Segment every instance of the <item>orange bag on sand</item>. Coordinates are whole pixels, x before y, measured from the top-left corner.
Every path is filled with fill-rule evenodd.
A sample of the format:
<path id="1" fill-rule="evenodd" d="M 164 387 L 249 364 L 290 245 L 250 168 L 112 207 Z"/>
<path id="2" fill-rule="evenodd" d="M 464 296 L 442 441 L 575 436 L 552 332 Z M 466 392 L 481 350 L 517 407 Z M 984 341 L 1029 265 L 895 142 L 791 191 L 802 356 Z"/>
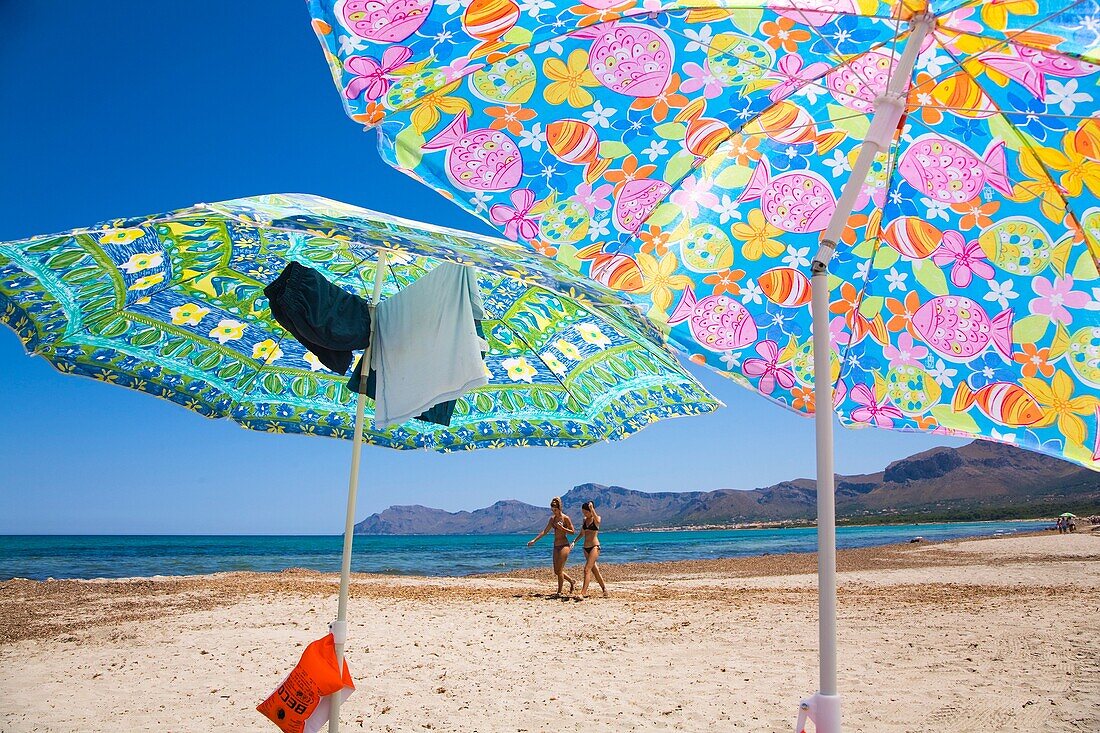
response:
<path id="1" fill-rule="evenodd" d="M 272 721 L 285 733 L 316 733 L 328 723 L 331 701 L 327 696 L 343 689 L 340 700 L 346 700 L 354 690 L 354 684 L 345 660 L 342 679 L 339 673 L 333 634 L 308 644 L 298 664 L 271 696 L 258 706 L 257 710 Z"/>

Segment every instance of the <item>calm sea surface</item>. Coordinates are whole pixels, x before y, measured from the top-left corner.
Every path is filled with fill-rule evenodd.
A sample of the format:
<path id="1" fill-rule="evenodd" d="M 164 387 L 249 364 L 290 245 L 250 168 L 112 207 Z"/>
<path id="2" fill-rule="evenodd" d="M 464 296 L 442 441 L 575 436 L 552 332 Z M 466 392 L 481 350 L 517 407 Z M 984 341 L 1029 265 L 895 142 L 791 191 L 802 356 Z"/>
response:
<path id="1" fill-rule="evenodd" d="M 16 577 L 36 579 L 119 577 L 204 574 L 227 571 L 277 571 L 294 567 L 338 573 L 343 539 L 337 536 L 45 536 L 0 536 L 0 581 Z M 533 548 L 526 548 L 527 535 L 487 535 L 477 536 L 356 536 L 352 567 L 354 571 L 400 574 L 456 576 L 546 565 L 550 559 L 551 538 L 545 538 Z M 601 532 L 602 560 L 614 562 L 687 560 L 815 551 L 816 530 L 812 528 L 711 531 Z M 919 534 L 930 541 L 1031 531 L 1047 527 L 1050 521 L 952 523 L 838 528 L 837 543 L 842 549 L 906 542 Z M 578 563 L 583 556 L 575 552 Z"/>

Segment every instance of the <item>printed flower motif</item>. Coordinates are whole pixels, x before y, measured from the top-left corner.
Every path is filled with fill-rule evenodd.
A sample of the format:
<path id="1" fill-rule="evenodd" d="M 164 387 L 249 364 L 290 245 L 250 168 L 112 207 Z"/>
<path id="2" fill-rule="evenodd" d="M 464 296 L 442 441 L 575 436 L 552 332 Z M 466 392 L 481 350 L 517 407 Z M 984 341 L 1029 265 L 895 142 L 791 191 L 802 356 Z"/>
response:
<path id="1" fill-rule="evenodd" d="M 930 223 L 942 218 L 945 221 L 951 221 L 948 212 L 949 207 L 947 203 L 933 200 L 926 197 L 921 197 L 920 201 L 926 208 L 925 217 Z"/>
<path id="2" fill-rule="evenodd" d="M 782 259 L 784 265 L 791 268 L 809 267 L 810 263 L 809 259 L 810 247 L 795 248 L 793 245 L 786 248 L 786 253 Z"/>
<path id="3" fill-rule="evenodd" d="M 776 21 L 765 21 L 760 28 L 760 34 L 766 37 L 766 41 L 771 48 L 785 51 L 789 53 L 794 52 L 798 49 L 799 44 L 810 40 L 810 33 L 803 29 L 796 29 L 794 21 L 786 17 L 781 17 Z"/>
<path id="4" fill-rule="evenodd" d="M 630 109 L 640 111 L 649 110 L 654 121 L 661 124 L 667 117 L 670 109 L 681 109 L 687 105 L 689 101 L 685 95 L 677 93 L 681 83 L 681 76 L 677 73 L 672 73 L 668 84 L 662 94 L 649 98 L 638 98 L 632 103 Z"/>
<path id="5" fill-rule="evenodd" d="M 718 204 L 718 197 L 710 191 L 713 184 L 710 178 L 689 176 L 681 182 L 680 186 L 670 197 L 671 202 L 680 207 L 685 217 L 694 218 L 699 215 L 699 208 L 712 209 Z"/>
<path id="6" fill-rule="evenodd" d="M 164 281 L 164 273 L 156 273 L 158 274 L 149 275 L 139 278 L 129 286 L 128 290 L 135 291 L 146 290 Z"/>
<path id="7" fill-rule="evenodd" d="M 364 112 L 351 115 L 353 120 L 368 127 L 375 125 L 385 117 L 385 107 L 378 102 L 372 101 L 366 104 Z"/>
<path id="8" fill-rule="evenodd" d="M 468 100 L 461 97 L 452 97 L 448 95 L 457 90 L 463 81 L 459 80 L 427 93 L 418 99 L 416 108 L 412 113 L 410 118 L 413 125 L 419 132 L 424 133 L 436 126 L 441 118 L 441 113 L 452 117 L 464 111 L 467 115 L 472 115 L 472 108 Z"/>
<path id="9" fill-rule="evenodd" d="M 512 207 L 501 204 L 494 204 L 489 211 L 491 221 L 498 225 L 504 225 L 504 235 L 513 241 L 534 239 L 538 234 L 538 225 L 536 219 L 528 216 L 535 203 L 535 193 L 530 189 L 525 188 L 513 190 L 510 196 Z"/>
<path id="10" fill-rule="evenodd" d="M 621 167 L 616 169 L 609 169 L 605 174 L 604 178 L 615 186 L 615 192 L 618 193 L 625 184 L 632 181 L 649 177 L 656 171 L 656 166 L 648 164 L 639 166 L 637 158 L 633 155 L 628 155 L 623 160 Z"/>
<path id="11" fill-rule="evenodd" d="M 942 359 L 937 359 L 935 365 L 929 370 L 929 374 L 931 375 L 936 383 L 948 388 L 954 388 L 954 383 L 953 379 L 957 373 L 957 369 L 948 368 Z"/>
<path id="12" fill-rule="evenodd" d="M 712 293 L 715 295 L 720 295 L 728 293 L 732 295 L 740 295 L 741 291 L 739 280 L 745 276 L 745 271 L 738 269 L 728 269 L 724 271 L 713 273 L 704 277 L 703 281 L 705 284 L 712 285 Z"/>
<path id="13" fill-rule="evenodd" d="M 211 313 L 209 309 L 193 303 L 188 303 L 183 305 L 174 307 L 169 310 L 171 321 L 174 325 L 180 325 L 197 326 L 205 316 Z"/>
<path id="14" fill-rule="evenodd" d="M 387 76 L 403 65 L 412 56 L 412 50 L 403 46 L 391 46 L 384 51 L 381 62 L 372 57 L 352 56 L 344 60 L 344 69 L 354 76 L 344 89 L 346 98 L 355 99 L 362 95 L 368 100 L 376 100 L 383 96 L 391 85 Z"/>
<path id="15" fill-rule="evenodd" d="M 209 336 L 216 339 L 219 343 L 224 344 L 230 341 L 240 339 L 243 335 L 247 325 L 232 319 L 223 319 L 209 332 Z"/>
<path id="16" fill-rule="evenodd" d="M 1053 283 L 1043 277 L 1037 277 L 1032 280 L 1032 288 L 1039 297 L 1030 301 L 1029 308 L 1031 313 L 1050 316 L 1052 320 L 1064 324 L 1070 324 L 1073 319 L 1067 308 L 1084 308 L 1089 304 L 1090 298 L 1087 293 L 1073 290 L 1073 277 L 1067 274 L 1064 278 L 1056 276 Z"/>
<path id="17" fill-rule="evenodd" d="M 961 215 L 959 228 L 963 230 L 988 227 L 993 223 L 992 215 L 1000 208 L 1000 202 L 995 200 L 981 204 L 975 199 L 969 202 L 951 205 L 952 210 Z"/>
<path id="18" fill-rule="evenodd" d="M 1036 198 L 1041 198 L 1040 209 L 1045 217 L 1052 222 L 1061 222 L 1065 216 L 1065 204 L 1063 192 L 1047 173 L 1043 162 L 1028 146 L 1020 151 L 1018 160 L 1021 172 L 1029 179 L 1013 186 L 1013 201 L 1026 202 Z"/>
<path id="19" fill-rule="evenodd" d="M 772 89 L 769 95 L 770 101 L 777 102 L 788 97 L 795 91 L 810 82 L 825 74 L 829 69 L 829 65 L 819 61 L 804 67 L 804 59 L 796 53 L 792 53 L 781 58 L 777 66 L 777 71 L 769 72 L 767 78 L 776 79 L 782 82 Z"/>
<path id="20" fill-rule="evenodd" d="M 778 366 L 779 350 L 778 344 L 771 340 L 764 340 L 757 345 L 755 350 L 762 358 L 750 358 L 743 361 L 742 370 L 748 377 L 759 377 L 757 388 L 762 394 L 769 395 L 773 393 L 777 383 L 785 389 L 791 389 L 795 383 L 794 375 L 788 368 Z"/>
<path id="21" fill-rule="evenodd" d="M 809 413 L 815 412 L 815 402 L 814 387 L 795 386 L 791 392 L 793 398 L 792 405 L 796 410 L 803 410 Z"/>
<path id="22" fill-rule="evenodd" d="M 163 257 L 162 253 L 156 252 L 154 253 L 138 253 L 134 254 L 124 263 L 119 265 L 119 269 L 130 274 L 134 274 L 149 269 L 160 267 L 163 263 Z"/>
<path id="23" fill-rule="evenodd" d="M 614 116 L 618 110 L 614 108 L 605 108 L 599 100 L 594 101 L 590 110 L 582 113 L 582 117 L 594 128 L 600 127 L 607 128 L 610 126 L 610 121 Z"/>
<path id="24" fill-rule="evenodd" d="M 1050 348 L 1038 348 L 1032 343 L 1020 343 L 1021 352 L 1013 355 L 1013 360 L 1023 365 L 1022 370 L 1023 377 L 1035 377 L 1039 374 L 1048 379 L 1054 374 L 1054 366 L 1049 363 Z"/>
<path id="25" fill-rule="evenodd" d="M 1100 196 L 1100 163 L 1086 157 L 1078 151 L 1074 143 L 1074 133 L 1068 131 L 1063 138 L 1063 152 L 1053 148 L 1042 147 L 1038 148 L 1038 154 L 1044 164 L 1055 170 L 1063 171 L 1059 182 L 1072 198 L 1079 196 L 1086 185 L 1093 196 Z"/>
<path id="26" fill-rule="evenodd" d="M 722 93 L 723 87 L 719 80 L 709 69 L 709 62 L 704 62 L 704 67 L 692 62 L 688 62 L 682 67 L 687 76 L 680 87 L 680 91 L 690 94 L 701 89 L 705 99 L 717 97 Z"/>
<path id="27" fill-rule="evenodd" d="M 909 291 L 905 296 L 904 301 L 893 298 L 886 298 L 885 304 L 891 315 L 886 324 L 888 332 L 896 332 L 905 330 L 914 335 L 918 335 L 912 323 L 912 317 L 921 306 L 920 297 L 916 291 Z"/>
<path id="28" fill-rule="evenodd" d="M 986 256 L 977 240 L 973 240 L 968 243 L 959 232 L 952 230 L 944 232 L 941 244 L 932 254 L 932 261 L 939 267 L 954 263 L 951 270 L 951 281 L 956 287 L 963 288 L 970 286 L 973 274 L 988 281 L 994 276 L 994 269 L 986 260 Z"/>
<path id="29" fill-rule="evenodd" d="M 741 288 L 741 294 L 742 303 L 748 304 L 751 303 L 759 305 L 762 301 L 763 291 L 757 283 L 749 277 Z"/>
<path id="30" fill-rule="evenodd" d="M 657 158 L 668 154 L 667 146 L 668 142 L 664 140 L 651 140 L 649 144 L 642 152 L 642 154 L 646 155 L 651 162 L 655 161 Z"/>
<path id="31" fill-rule="evenodd" d="M 872 423 L 877 427 L 892 428 L 895 420 L 903 419 L 903 415 L 898 408 L 890 404 L 888 399 L 884 399 L 882 403 L 878 402 L 871 388 L 863 383 L 853 386 L 849 393 L 850 398 L 861 406 L 851 411 L 851 417 L 855 422 Z"/>
<path id="32" fill-rule="evenodd" d="M 1043 416 L 1033 427 L 1038 428 L 1050 425 L 1057 421 L 1058 428 L 1068 441 L 1078 445 L 1082 445 L 1087 435 L 1086 424 L 1078 415 L 1092 415 L 1100 401 L 1095 395 L 1073 396 L 1074 381 L 1065 371 L 1057 370 L 1049 383 L 1042 379 L 1027 376 L 1021 379 L 1021 385 L 1033 395 L 1043 411 Z"/>
<path id="33" fill-rule="evenodd" d="M 883 354 L 888 360 L 890 369 L 900 366 L 920 366 L 920 362 L 928 355 L 928 349 L 922 345 L 915 343 L 912 336 L 907 332 L 902 332 L 898 338 L 896 347 L 888 344 L 883 350 Z"/>
<path id="34" fill-rule="evenodd" d="M 968 365 L 973 371 L 967 379 L 971 387 L 976 390 L 997 382 L 1014 382 L 1017 378 L 1017 371 L 1005 362 L 1000 355 L 992 351 L 989 351 L 971 361 Z"/>
<path id="35" fill-rule="evenodd" d="M 588 68 L 588 54 L 580 49 L 575 49 L 570 54 L 566 63 L 557 58 L 549 58 L 545 60 L 543 68 L 544 75 L 552 80 L 544 89 L 544 97 L 550 104 L 559 105 L 568 101 L 569 105 L 578 109 L 588 107 L 593 101 L 593 96 L 585 87 L 599 87 L 599 82 Z"/>
<path id="36" fill-rule="evenodd" d="M 253 347 L 252 358 L 256 360 L 260 360 L 266 363 L 272 363 L 283 356 L 283 352 L 278 345 L 273 339 L 267 339 L 258 343 Z"/>
<path id="37" fill-rule="evenodd" d="M 732 219 L 741 220 L 741 212 L 738 203 L 727 194 L 722 194 L 720 203 L 714 207 L 714 212 L 719 214 L 719 223 L 724 225 Z"/>
<path id="38" fill-rule="evenodd" d="M 324 371 L 325 367 L 316 355 L 309 351 L 306 351 L 302 358 L 308 365 L 311 372 Z"/>
<path id="39" fill-rule="evenodd" d="M 529 147 L 536 153 L 541 151 L 542 146 L 546 141 L 546 133 L 542 126 L 542 122 L 536 122 L 531 128 L 520 133 L 519 147 Z"/>
<path id="40" fill-rule="evenodd" d="M 580 335 L 583 340 L 600 348 L 605 348 L 611 344 L 611 340 L 603 333 L 597 325 L 586 323 L 574 324 L 574 330 Z"/>
<path id="41" fill-rule="evenodd" d="M 657 256 L 662 256 L 668 252 L 668 245 L 671 237 L 663 231 L 661 227 L 654 225 L 649 225 L 648 230 L 640 230 L 638 235 L 642 243 L 640 251 L 653 254 Z"/>
<path id="42" fill-rule="evenodd" d="M 573 344 L 563 339 L 557 339 L 554 344 L 555 348 L 565 357 L 573 361 L 579 361 L 582 357 L 578 348 Z"/>
<path id="43" fill-rule="evenodd" d="M 1007 280 L 1001 283 L 991 280 L 987 283 L 991 291 L 983 296 L 983 300 L 997 302 L 1002 309 L 1008 308 L 1010 299 L 1015 299 L 1020 295 L 1013 291 L 1014 284 L 1012 280 Z"/>
<path id="44" fill-rule="evenodd" d="M 105 232 L 99 235 L 99 240 L 101 244 L 127 244 L 144 236 L 145 232 L 142 228 L 134 228 L 116 229 Z"/>
<path id="45" fill-rule="evenodd" d="M 554 373 L 560 376 L 564 376 L 567 372 L 566 368 L 556 356 L 548 351 L 540 354 L 540 358 L 547 367 Z"/>
<path id="46" fill-rule="evenodd" d="M 490 106 L 485 108 L 486 114 L 494 119 L 490 124 L 490 129 L 503 129 L 514 135 L 522 135 L 524 130 L 523 123 L 535 118 L 537 113 L 533 110 L 526 109 L 518 105 L 508 105 L 504 107 Z"/>
<path id="47" fill-rule="evenodd" d="M 502 364 L 506 370 L 508 376 L 512 381 L 517 382 L 522 381 L 527 383 L 531 383 L 537 374 L 537 370 L 528 362 L 526 358 L 521 356 L 503 360 Z"/>
<path id="48" fill-rule="evenodd" d="M 606 183 L 601 185 L 594 189 L 590 183 L 585 182 L 578 185 L 574 195 L 569 199 L 582 204 L 591 217 L 598 211 L 607 211 L 612 207 L 609 198 L 614 190 L 614 185 Z"/>
<path id="49" fill-rule="evenodd" d="M 785 251 L 784 245 L 774 238 L 782 234 L 782 230 L 770 224 L 759 209 L 752 209 L 749 213 L 746 221 L 734 224 L 730 230 L 734 237 L 744 242 L 742 249 L 743 256 L 750 260 L 758 260 L 763 255 L 772 258 L 777 257 Z"/>
<path id="50" fill-rule="evenodd" d="M 675 254 L 667 253 L 659 260 L 647 253 L 638 252 L 635 258 L 642 274 L 643 284 L 638 293 L 650 295 L 654 307 L 659 311 L 666 312 L 673 299 L 672 291 L 679 291 L 691 285 L 692 281 L 688 276 L 680 274 L 674 274 L 679 266 Z"/>
<path id="51" fill-rule="evenodd" d="M 1044 101 L 1046 105 L 1058 105 L 1064 115 L 1073 115 L 1077 104 L 1092 102 L 1093 98 L 1090 94 L 1078 91 L 1079 83 L 1077 79 L 1070 78 L 1064 83 L 1052 78 L 1046 81 L 1047 90 Z"/>

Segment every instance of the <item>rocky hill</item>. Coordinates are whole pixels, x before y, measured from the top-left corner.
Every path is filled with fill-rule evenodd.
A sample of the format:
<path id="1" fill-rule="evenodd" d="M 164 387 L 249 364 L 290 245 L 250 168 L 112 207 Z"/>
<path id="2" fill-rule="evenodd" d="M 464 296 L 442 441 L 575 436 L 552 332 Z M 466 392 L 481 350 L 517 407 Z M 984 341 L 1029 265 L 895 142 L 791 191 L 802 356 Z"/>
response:
<path id="1" fill-rule="evenodd" d="M 1100 473 L 1032 452 L 997 443 L 976 441 L 959 448 L 939 447 L 893 462 L 874 475 L 837 476 L 837 513 L 842 519 L 879 521 L 898 514 L 937 517 L 992 516 L 1000 512 L 1010 517 L 1023 510 L 1041 513 L 1048 507 L 1062 511 L 1065 505 L 1100 501 Z M 815 480 L 800 478 L 753 490 L 720 489 L 711 491 L 643 492 L 621 487 L 587 483 L 576 486 L 562 496 L 567 513 L 578 517 L 582 501 L 595 501 L 607 529 L 625 529 L 812 520 L 815 514 Z M 471 512 L 452 512 L 420 506 L 393 506 L 356 524 L 356 532 L 368 534 L 481 534 L 537 532 L 549 516 L 547 508 L 509 499 Z"/>

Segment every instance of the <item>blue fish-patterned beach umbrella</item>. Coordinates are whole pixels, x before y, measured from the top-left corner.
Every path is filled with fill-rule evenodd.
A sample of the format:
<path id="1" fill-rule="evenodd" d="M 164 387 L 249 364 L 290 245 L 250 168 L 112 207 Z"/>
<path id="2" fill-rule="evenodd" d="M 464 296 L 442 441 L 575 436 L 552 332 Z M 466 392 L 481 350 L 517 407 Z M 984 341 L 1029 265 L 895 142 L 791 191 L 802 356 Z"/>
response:
<path id="1" fill-rule="evenodd" d="M 846 425 L 997 439 L 1100 470 L 1100 86 L 1100 0 L 471 0 L 307 0 L 345 110 L 357 122 L 376 130 L 381 157 L 502 230 L 504 234 L 636 299 L 679 350 L 784 407 L 817 417 L 823 629 L 832 624 L 833 481 L 832 414 Z M 822 631 L 822 695 L 806 705 L 820 732 L 839 731 L 834 633 Z"/>

